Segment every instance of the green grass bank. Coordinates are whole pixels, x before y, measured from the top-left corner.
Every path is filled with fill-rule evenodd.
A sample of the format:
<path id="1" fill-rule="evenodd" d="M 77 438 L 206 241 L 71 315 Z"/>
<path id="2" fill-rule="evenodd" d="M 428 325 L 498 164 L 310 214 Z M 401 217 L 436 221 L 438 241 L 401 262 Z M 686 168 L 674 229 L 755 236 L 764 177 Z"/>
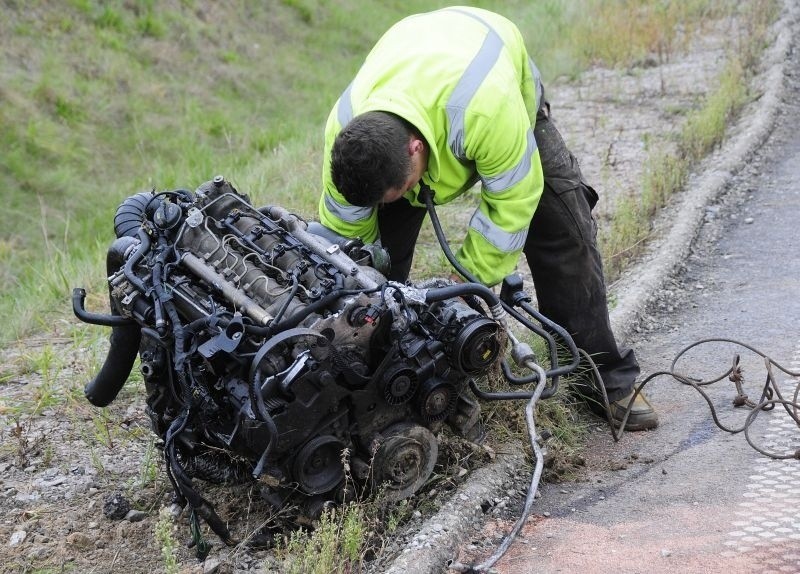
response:
<path id="1" fill-rule="evenodd" d="M 317 2 L 293 0 L 203 2 L 187 0 L 106 2 L 79 0 L 62 2 L 5 0 L 0 21 L 0 184 L 4 208 L 0 214 L 0 314 L 6 322 L 0 341 L 8 341 L 51 328 L 53 318 L 66 315 L 71 286 L 102 287 L 104 251 L 113 237 L 111 218 L 121 199 L 142 190 L 192 187 L 220 172 L 259 202 L 280 204 L 311 218 L 315 215 L 321 159 L 321 134 L 328 111 L 372 45 L 388 26 L 407 14 L 443 6 L 446 2 Z M 703 22 L 763 5 L 765 0 L 742 4 L 730 1 L 694 0 L 678 3 L 655 0 L 580 1 L 550 0 L 542 2 L 482 1 L 473 4 L 506 14 L 518 23 L 546 80 L 576 76 L 593 64 L 635 69 L 650 57 L 669 58 Z"/>

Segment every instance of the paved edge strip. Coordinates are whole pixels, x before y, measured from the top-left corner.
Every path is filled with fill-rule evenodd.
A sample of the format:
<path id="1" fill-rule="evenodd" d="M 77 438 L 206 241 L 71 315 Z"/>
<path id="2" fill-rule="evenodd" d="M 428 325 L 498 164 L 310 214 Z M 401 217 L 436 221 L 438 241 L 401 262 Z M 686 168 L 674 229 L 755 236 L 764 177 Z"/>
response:
<path id="1" fill-rule="evenodd" d="M 692 178 L 685 191 L 668 211 L 682 214 L 679 218 L 673 217 L 664 237 L 654 242 L 640 262 L 629 269 L 610 291 L 617 303 L 610 313 L 612 327 L 620 340 L 628 339 L 648 304 L 685 259 L 704 219 L 705 206 L 721 193 L 738 170 L 771 133 L 780 103 L 785 93 L 784 79 L 787 60 L 797 33 L 799 8 L 790 0 L 784 0 L 781 19 L 775 24 L 776 41 L 766 52 L 762 60 L 763 71 L 758 78 L 765 91 L 757 102 L 748 105 L 753 111 L 742 115 L 748 119 L 746 129 L 723 144 L 719 153 L 713 155 L 724 158 L 712 167 L 711 161 L 704 162 L 698 175 Z M 437 513 L 425 522 L 411 541 L 385 571 L 389 574 L 436 574 L 445 571 L 475 524 L 484 520 L 480 502 L 504 495 L 502 485 L 508 474 L 518 471 L 524 463 L 524 457 L 517 453 L 499 456 L 494 462 L 474 472 L 469 480 L 461 485 Z"/>

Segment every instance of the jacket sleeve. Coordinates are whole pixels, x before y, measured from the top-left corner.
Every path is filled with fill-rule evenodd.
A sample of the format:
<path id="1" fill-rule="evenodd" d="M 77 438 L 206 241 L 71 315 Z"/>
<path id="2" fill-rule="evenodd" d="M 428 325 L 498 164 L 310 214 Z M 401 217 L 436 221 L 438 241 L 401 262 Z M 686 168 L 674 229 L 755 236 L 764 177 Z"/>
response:
<path id="1" fill-rule="evenodd" d="M 341 129 L 336 114 L 338 106 L 338 101 L 328 119 L 325 132 L 325 140 L 322 176 L 322 192 L 319 204 L 319 215 L 322 225 L 345 237 L 352 238 L 358 237 L 367 243 L 374 242 L 378 237 L 377 214 L 373 207 L 360 207 L 349 204 L 333 183 L 331 175 L 331 150 L 336 136 Z"/>
<path id="2" fill-rule="evenodd" d="M 468 122 L 466 148 L 468 158 L 474 162 L 482 183 L 480 204 L 471 219 L 465 240 L 456 256 L 483 283 L 490 286 L 498 283 L 515 268 L 526 239 L 529 225 L 543 190 L 543 176 L 532 125 L 521 95 L 517 93 L 497 102 L 495 114 L 477 114 Z"/>

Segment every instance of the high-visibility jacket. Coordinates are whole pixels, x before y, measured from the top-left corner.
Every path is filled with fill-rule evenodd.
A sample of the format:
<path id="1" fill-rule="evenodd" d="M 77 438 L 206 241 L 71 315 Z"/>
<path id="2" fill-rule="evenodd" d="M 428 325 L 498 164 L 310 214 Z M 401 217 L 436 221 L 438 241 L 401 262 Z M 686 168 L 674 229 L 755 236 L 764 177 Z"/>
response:
<path id="1" fill-rule="evenodd" d="M 519 30 L 511 21 L 497 14 L 477 8 L 452 7 L 405 18 L 389 29 L 370 52 L 358 73 L 334 106 L 326 123 L 322 197 L 319 204 L 321 224 L 343 235 L 373 242 L 378 236 L 376 208 L 351 206 L 337 190 L 331 179 L 330 154 L 336 135 L 355 116 L 368 111 L 387 111 L 406 119 L 420 132 L 430 149 L 427 169 L 421 180 L 435 191 L 435 204 L 446 204 L 481 180 L 481 201 L 470 221 L 466 237 L 455 257 L 484 284 L 494 285 L 515 268 L 543 188 L 543 176 L 533 129 L 542 89 L 538 71 L 529 57 Z M 422 206 L 417 185 L 403 196 L 414 205 Z"/>

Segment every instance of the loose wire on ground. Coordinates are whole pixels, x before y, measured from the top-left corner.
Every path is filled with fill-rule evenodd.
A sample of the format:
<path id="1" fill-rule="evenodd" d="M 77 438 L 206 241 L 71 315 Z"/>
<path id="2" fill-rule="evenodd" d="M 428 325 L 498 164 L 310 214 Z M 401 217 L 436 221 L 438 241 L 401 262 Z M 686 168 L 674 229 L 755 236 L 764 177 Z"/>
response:
<path id="1" fill-rule="evenodd" d="M 611 415 L 609 400 L 596 364 L 588 353 L 579 348 L 580 354 L 589 366 L 601 396 L 613 439 L 618 442 L 624 434 L 624 429 L 636 398 L 650 381 L 662 376 L 669 376 L 682 384 L 690 386 L 696 390 L 708 404 L 713 421 L 721 430 L 733 434 L 743 432 L 748 443 L 755 450 L 765 456 L 775 459 L 800 459 L 800 446 L 790 453 L 783 454 L 767 451 L 754 443 L 749 432 L 756 418 L 761 412 L 773 409 L 780 404 L 800 428 L 800 381 L 796 386 L 791 400 L 784 399 L 773 372 L 773 366 L 792 377 L 800 377 L 800 372 L 787 369 L 756 348 L 736 340 L 724 338 L 709 338 L 697 341 L 682 349 L 674 358 L 669 370 L 659 371 L 650 374 L 637 385 L 620 423 L 615 424 Z M 749 350 L 763 358 L 767 374 L 766 381 L 761 389 L 759 401 L 752 401 L 744 391 L 744 380 L 739 362 L 739 355 L 735 354 L 730 368 L 720 376 L 704 381 L 675 371 L 676 365 L 689 350 L 706 343 L 729 343 Z M 506 553 L 529 517 L 542 474 L 543 460 L 541 449 L 537 441 L 534 410 L 545 386 L 544 369 L 531 361 L 526 366 L 539 374 L 538 384 L 525 409 L 530 442 L 536 460 L 533 474 L 521 515 L 512 529 L 494 553 L 482 563 L 472 566 L 457 561 L 449 565 L 450 570 L 468 573 L 486 572 Z M 731 403 L 736 408 L 746 407 L 752 409 L 742 426 L 738 428 L 729 428 L 720 421 L 712 399 L 702 388 L 727 378 L 735 385 L 736 395 Z"/>
<path id="2" fill-rule="evenodd" d="M 546 379 L 544 371 L 539 365 L 530 362 L 527 366 L 538 373 L 539 377 L 537 385 L 533 395 L 528 402 L 525 409 L 526 421 L 530 440 L 536 461 L 532 478 L 528 491 L 522 513 L 509 534 L 505 538 L 493 555 L 479 565 L 469 566 L 458 563 L 450 564 L 450 569 L 461 572 L 481 572 L 488 571 L 505 553 L 511 545 L 528 518 L 537 492 L 543 469 L 543 454 L 537 440 L 534 412 L 536 403 L 541 396 L 546 384 Z"/>

